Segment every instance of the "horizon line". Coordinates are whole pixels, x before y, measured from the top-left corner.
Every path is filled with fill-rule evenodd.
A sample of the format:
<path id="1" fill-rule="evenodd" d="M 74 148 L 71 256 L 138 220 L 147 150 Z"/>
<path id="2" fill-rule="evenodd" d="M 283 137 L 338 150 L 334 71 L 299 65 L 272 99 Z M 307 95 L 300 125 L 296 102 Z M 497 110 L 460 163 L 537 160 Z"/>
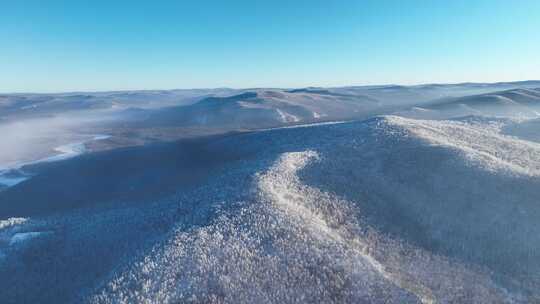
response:
<path id="1" fill-rule="evenodd" d="M 137 92 L 167 91 L 208 90 L 260 90 L 264 89 L 271 90 L 287 90 L 294 89 L 317 88 L 324 88 L 328 89 L 337 88 L 360 87 L 389 87 L 393 86 L 410 87 L 416 87 L 434 85 L 493 85 L 512 84 L 534 82 L 540 82 L 540 79 L 528 79 L 524 80 L 507 81 L 487 82 L 478 82 L 474 81 L 458 82 L 431 82 L 411 84 L 401 84 L 397 83 L 377 84 L 345 85 L 335 86 L 317 86 L 313 85 L 293 87 L 275 87 L 271 86 L 265 87 L 199 87 L 187 88 L 147 89 L 123 89 L 101 90 L 72 90 L 60 91 L 42 92 L 22 91 L 0 92 L 3 95 L 15 95 L 26 94 L 45 95 L 68 94 L 95 93 Z"/>

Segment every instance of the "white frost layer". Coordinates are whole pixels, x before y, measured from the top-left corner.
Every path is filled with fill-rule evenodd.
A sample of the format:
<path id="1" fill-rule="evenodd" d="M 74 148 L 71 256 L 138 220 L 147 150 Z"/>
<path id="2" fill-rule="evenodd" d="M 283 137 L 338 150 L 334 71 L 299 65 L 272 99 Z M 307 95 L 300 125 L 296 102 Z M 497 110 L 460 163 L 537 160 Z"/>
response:
<path id="1" fill-rule="evenodd" d="M 413 135 L 423 139 L 434 145 L 438 145 L 458 150 L 470 161 L 490 171 L 503 171 L 513 174 L 521 174 L 531 176 L 540 176 L 540 144 L 498 134 L 497 129 L 485 124 L 473 124 L 465 122 L 455 121 L 414 120 L 395 116 L 388 116 L 385 121 L 391 125 L 399 126 Z"/>
<path id="2" fill-rule="evenodd" d="M 276 109 L 277 112 L 280 117 L 281 121 L 286 123 L 291 122 L 299 122 L 300 120 L 301 119 L 296 116 L 286 112 L 279 109 Z"/>
<path id="3" fill-rule="evenodd" d="M 270 171 L 261 178 L 260 185 L 263 193 L 269 197 L 271 201 L 281 208 L 290 216 L 297 217 L 306 223 L 312 234 L 324 241 L 332 240 L 344 247 L 351 246 L 356 258 L 360 261 L 363 267 L 362 271 L 365 275 L 370 272 L 394 284 L 398 287 L 407 290 L 417 296 L 422 303 L 436 303 L 430 290 L 418 282 L 410 281 L 406 282 L 400 276 L 386 270 L 385 266 L 376 260 L 369 252 L 369 244 L 360 239 L 345 239 L 339 229 L 332 228 L 332 223 L 321 214 L 317 214 L 318 208 L 310 208 L 314 204 L 321 204 L 314 201 L 325 201 L 325 195 L 316 189 L 302 185 L 296 173 L 304 168 L 311 160 L 320 158 L 318 154 L 312 151 L 307 152 L 286 154 L 281 159 Z M 329 206 L 333 203 L 329 201 Z"/>
<path id="4" fill-rule="evenodd" d="M 9 244 L 10 246 L 19 245 L 27 241 L 29 241 L 33 239 L 43 235 L 48 233 L 44 232 L 19 232 L 21 233 L 16 233 L 12 236 Z"/>
<path id="5" fill-rule="evenodd" d="M 97 135 L 95 136 L 94 136 L 93 140 L 97 141 L 99 140 L 103 140 L 111 138 L 111 136 L 109 135 Z"/>
<path id="6" fill-rule="evenodd" d="M 440 121 L 416 120 L 387 116 L 359 122 L 249 133 L 212 143 L 212 148 L 220 152 L 228 149 L 253 152 L 254 158 L 233 164 L 195 192 L 201 196 L 189 194 L 170 213 L 178 225 L 159 242 L 151 249 L 115 269 L 88 301 L 92 303 L 286 303 L 311 302 L 340 303 L 530 303 L 527 292 L 537 296 L 538 250 L 540 244 L 538 220 L 539 181 L 534 169 L 538 161 L 539 146 L 499 134 L 499 124 L 488 119 L 468 118 L 457 121 Z M 209 213 L 208 206 L 216 207 L 216 215 Z M 187 201 L 198 202 L 194 208 Z"/>
<path id="7" fill-rule="evenodd" d="M 339 124 L 347 123 L 347 121 L 329 121 L 327 122 L 310 123 L 306 124 L 299 124 L 290 126 L 261 129 L 256 130 L 255 132 L 261 132 L 274 130 L 287 129 L 306 128 L 317 126 L 321 126 Z"/>
<path id="8" fill-rule="evenodd" d="M 30 177 L 24 176 L 13 176 L 10 171 L 11 170 L 3 170 L 1 171 L 0 172 L 0 185 L 11 187 L 16 185 L 28 179 Z"/>
<path id="9" fill-rule="evenodd" d="M 112 137 L 108 135 L 95 135 L 91 140 L 69 144 L 60 146 L 54 149 L 55 151 L 60 153 L 60 154 L 50 157 L 37 161 L 38 162 L 51 162 L 63 160 L 75 157 L 82 154 L 86 152 L 86 143 L 92 140 L 95 141 L 104 140 Z"/>
<path id="10" fill-rule="evenodd" d="M 354 217 L 355 212 L 347 202 L 302 183 L 297 173 L 321 159 L 316 151 L 284 153 L 267 171 L 260 173 L 256 179 L 256 201 L 231 215 L 223 215 L 210 225 L 186 231 L 177 230 L 166 244 L 162 244 L 124 273 L 120 273 L 91 299 L 90 303 L 129 303 L 138 302 L 161 303 L 315 303 L 418 303 L 455 302 L 460 295 L 451 291 L 456 288 L 465 290 L 473 301 L 485 303 L 502 301 L 505 296 L 493 288 L 488 279 L 443 259 L 418 251 L 407 252 L 407 247 L 383 239 L 374 232 L 362 233 Z"/>
<path id="11" fill-rule="evenodd" d="M 223 215 L 214 224 L 187 232 L 176 232 L 167 244 L 146 257 L 131 270 L 117 277 L 89 301 L 95 303 L 126 303 L 139 302 L 174 303 L 194 302 L 201 303 L 256 303 L 333 302 L 371 299 L 373 303 L 415 299 L 412 295 L 388 282 L 366 257 L 361 253 L 357 256 L 339 240 L 339 232 L 329 227 L 322 215 L 317 215 L 309 207 L 294 202 L 303 196 L 301 185 L 296 184 L 295 172 L 318 156 L 313 151 L 302 153 L 287 154 L 268 172 L 262 174 L 258 180 L 258 196 L 262 203 L 245 207 L 235 216 L 230 217 Z M 345 299 L 337 295 L 338 289 L 345 294 Z"/>
<path id="12" fill-rule="evenodd" d="M 26 163 L 20 163 L 9 168 L 2 168 L 0 171 L 0 185 L 8 187 L 14 186 L 30 178 L 31 177 L 26 175 L 19 169 L 26 165 L 36 164 L 42 162 L 54 162 L 69 159 L 84 154 L 86 151 L 86 143 L 89 141 L 83 141 L 64 145 L 54 148 L 54 151 L 60 153 L 49 157 Z M 95 141 L 109 139 L 112 136 L 106 135 L 94 135 L 91 140 Z M 13 170 L 17 170 L 20 171 L 14 174 Z"/>
<path id="13" fill-rule="evenodd" d="M 15 218 L 9 218 L 5 220 L 0 220 L 0 230 L 7 228 L 25 223 L 25 222 L 29 220 L 26 218 L 17 218 L 13 217 Z"/>
<path id="14" fill-rule="evenodd" d="M 67 159 L 75 157 L 82 154 L 86 151 L 86 148 L 84 143 L 73 143 L 71 144 L 63 145 L 56 148 L 54 150 L 60 154 L 45 158 L 37 162 L 53 162 Z"/>

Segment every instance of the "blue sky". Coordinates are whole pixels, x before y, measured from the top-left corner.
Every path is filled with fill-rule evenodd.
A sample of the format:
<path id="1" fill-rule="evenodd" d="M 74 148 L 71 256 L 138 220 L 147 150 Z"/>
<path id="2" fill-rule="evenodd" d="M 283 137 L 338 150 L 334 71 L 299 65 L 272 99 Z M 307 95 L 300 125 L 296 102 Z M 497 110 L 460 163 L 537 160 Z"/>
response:
<path id="1" fill-rule="evenodd" d="M 283 87 L 330 86 L 398 83 L 402 84 L 477 81 L 488 82 L 533 79 L 540 79 L 540 0 L 503 1 L 443 1 L 436 0 L 414 1 L 318 1 L 247 0 L 197 1 L 39 1 L 0 1 L 0 92 L 47 92 L 93 90 L 189 88 L 218 87 Z"/>

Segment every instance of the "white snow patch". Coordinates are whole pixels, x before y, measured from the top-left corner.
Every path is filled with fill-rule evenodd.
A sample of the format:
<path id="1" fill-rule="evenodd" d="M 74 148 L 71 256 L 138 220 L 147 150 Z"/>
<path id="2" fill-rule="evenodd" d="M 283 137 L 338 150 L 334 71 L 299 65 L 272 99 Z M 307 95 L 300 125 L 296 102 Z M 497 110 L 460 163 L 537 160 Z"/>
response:
<path id="1" fill-rule="evenodd" d="M 54 151 L 59 153 L 61 153 L 50 157 L 48 157 L 37 162 L 53 162 L 67 159 L 75 157 L 84 153 L 86 150 L 85 144 L 82 142 L 78 143 L 73 143 L 65 145 L 60 146 L 55 148 Z"/>
<path id="2" fill-rule="evenodd" d="M 103 134 L 101 135 L 95 135 L 93 139 L 95 141 L 103 140 L 111 138 L 111 137 L 112 136 Z"/>
<path id="3" fill-rule="evenodd" d="M 22 218 L 12 217 L 14 218 L 9 218 L 5 220 L 0 220 L 0 230 L 12 227 L 18 225 L 20 225 L 28 221 L 28 219 L 26 218 Z"/>
<path id="4" fill-rule="evenodd" d="M 110 135 L 95 135 L 89 140 L 63 145 L 55 148 L 54 151 L 59 152 L 60 154 L 53 156 L 37 161 L 38 162 L 51 162 L 63 160 L 75 157 L 79 155 L 83 154 L 87 151 L 86 147 L 86 143 L 90 141 L 96 141 L 103 140 L 107 139 L 111 137 Z"/>
<path id="5" fill-rule="evenodd" d="M 438 145 L 460 150 L 472 163 L 477 164 L 490 171 L 504 171 L 513 174 L 519 174 L 531 176 L 540 176 L 540 144 L 519 139 L 497 133 L 499 125 L 478 124 L 456 121 L 413 120 L 396 116 L 387 116 L 386 119 L 389 124 L 398 126 L 423 139 L 434 145 Z"/>
<path id="6" fill-rule="evenodd" d="M 23 243 L 31 240 L 41 236 L 45 234 L 49 234 L 51 232 L 18 232 L 20 233 L 16 233 L 12 236 L 9 244 L 10 246 L 19 245 Z"/>
<path id="7" fill-rule="evenodd" d="M 299 122 L 300 120 L 300 118 L 296 116 L 286 112 L 279 109 L 276 109 L 276 110 L 280 117 L 281 121 L 286 123 L 289 122 Z"/>
<path id="8" fill-rule="evenodd" d="M 7 187 L 11 187 L 16 185 L 28 179 L 29 177 L 22 174 L 20 174 L 14 175 L 12 170 L 0 170 L 0 185 Z"/>
<path id="9" fill-rule="evenodd" d="M 67 159 L 75 157 L 85 153 L 87 151 L 86 147 L 86 143 L 90 141 L 94 141 L 105 140 L 112 137 L 109 135 L 99 134 L 97 135 L 93 135 L 90 139 L 82 141 L 59 146 L 53 149 L 54 151 L 59 153 L 59 154 L 32 162 L 26 164 L 33 164 L 43 162 L 53 162 Z"/>
<path id="10" fill-rule="evenodd" d="M 278 127 L 271 128 L 261 129 L 256 130 L 255 132 L 262 132 L 275 130 L 286 129 L 305 128 L 318 126 L 333 125 L 346 123 L 350 121 L 330 121 L 326 122 L 313 123 L 303 124 L 299 124 L 290 126 Z"/>
<path id="11" fill-rule="evenodd" d="M 7 167 L 0 169 L 0 186 L 12 187 L 32 177 L 20 169 L 20 168 L 26 165 L 30 165 L 45 162 L 54 162 L 69 159 L 84 154 L 87 150 L 85 144 L 90 141 L 95 141 L 104 140 L 110 138 L 110 135 L 94 135 L 91 139 L 84 141 L 59 146 L 53 149 L 57 154 L 52 156 L 29 162 L 22 163 L 18 163 L 10 167 Z"/>

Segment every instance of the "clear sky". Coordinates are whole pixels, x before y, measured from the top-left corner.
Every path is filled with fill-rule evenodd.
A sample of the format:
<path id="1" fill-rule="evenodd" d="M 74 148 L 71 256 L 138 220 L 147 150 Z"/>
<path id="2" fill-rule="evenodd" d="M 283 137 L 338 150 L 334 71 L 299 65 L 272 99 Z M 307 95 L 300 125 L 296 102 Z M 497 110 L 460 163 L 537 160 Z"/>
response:
<path id="1" fill-rule="evenodd" d="M 540 0 L 497 1 L 430 0 L 420 1 L 260 0 L 135 1 L 19 0 L 15 1 L 0 1 L 0 92 L 44 92 L 90 90 L 190 88 L 215 87 L 281 87 L 330 86 L 397 83 L 402 84 L 475 81 L 482 82 L 540 79 Z"/>

